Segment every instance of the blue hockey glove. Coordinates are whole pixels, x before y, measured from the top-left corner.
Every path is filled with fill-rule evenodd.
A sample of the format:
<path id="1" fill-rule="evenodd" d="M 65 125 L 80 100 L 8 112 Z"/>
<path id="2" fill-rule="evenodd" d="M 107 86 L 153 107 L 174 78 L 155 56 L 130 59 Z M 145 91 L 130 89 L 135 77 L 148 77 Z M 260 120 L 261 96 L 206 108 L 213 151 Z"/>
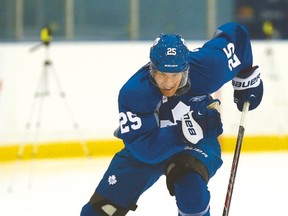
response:
<path id="1" fill-rule="evenodd" d="M 261 102 L 263 94 L 263 83 L 260 77 L 260 73 L 258 67 L 259 66 L 255 66 L 246 71 L 241 72 L 232 80 L 232 84 L 234 88 L 234 101 L 237 105 L 238 110 L 241 111 L 243 110 L 243 106 L 245 101 L 249 101 L 250 103 L 249 110 L 252 110 L 256 108 Z"/>
<path id="2" fill-rule="evenodd" d="M 204 138 L 217 137 L 223 132 L 222 124 L 220 116 L 220 114 L 215 108 L 216 103 L 217 104 L 221 104 L 219 100 L 212 100 L 208 105 L 204 107 L 200 107 L 198 110 L 194 110 L 189 112 L 183 116 L 181 123 L 181 127 L 183 136 L 185 141 L 190 143 L 193 144 L 197 144 L 200 140 Z"/>

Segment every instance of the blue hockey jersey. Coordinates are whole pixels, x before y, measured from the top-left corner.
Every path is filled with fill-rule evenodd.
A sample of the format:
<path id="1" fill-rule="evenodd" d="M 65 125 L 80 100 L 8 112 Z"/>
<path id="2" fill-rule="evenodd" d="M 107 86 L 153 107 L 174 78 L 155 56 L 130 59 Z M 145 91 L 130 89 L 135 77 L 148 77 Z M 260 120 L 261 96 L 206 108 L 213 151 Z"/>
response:
<path id="1" fill-rule="evenodd" d="M 120 90 L 118 99 L 120 126 L 115 135 L 123 140 L 126 148 L 139 160 L 147 163 L 154 164 L 160 162 L 185 149 L 187 145 L 182 139 L 178 132 L 177 122 L 185 114 L 191 110 L 208 95 L 218 90 L 222 85 L 231 80 L 241 71 L 252 66 L 252 53 L 250 41 L 247 30 L 242 25 L 235 23 L 228 23 L 218 28 L 213 38 L 207 42 L 200 48 L 190 51 L 189 61 L 190 61 L 189 73 L 190 89 L 184 94 L 179 96 L 167 97 L 162 96 L 157 87 L 151 83 L 149 69 L 149 63 L 136 72 L 124 85 Z"/>

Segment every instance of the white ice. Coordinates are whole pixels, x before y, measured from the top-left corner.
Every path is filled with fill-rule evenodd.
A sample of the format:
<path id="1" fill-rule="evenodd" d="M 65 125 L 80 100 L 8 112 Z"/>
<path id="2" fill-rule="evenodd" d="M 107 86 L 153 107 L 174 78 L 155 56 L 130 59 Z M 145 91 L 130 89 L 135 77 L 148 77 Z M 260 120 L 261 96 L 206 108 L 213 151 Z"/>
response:
<path id="1" fill-rule="evenodd" d="M 107 167 L 111 158 L 76 159 L 40 160 L 24 161 L 5 163 L 0 163 L 0 216 L 79 216 L 81 208 L 89 199 Z M 283 152 L 281 153 L 242 153 L 240 159 L 230 209 L 230 216 L 255 216 L 288 215 L 287 205 L 288 185 L 288 153 Z M 174 198 L 169 195 L 165 184 L 165 178 L 163 177 L 142 196 L 138 202 L 138 209 L 134 212 L 129 212 L 128 216 L 156 216 L 160 215 L 171 216 L 177 216 L 177 209 L 175 205 Z M 209 182 L 209 186 L 211 195 L 211 216 L 220 216 L 222 214 L 228 183 L 233 156 L 233 154 L 223 154 L 224 163 L 213 179 Z"/>

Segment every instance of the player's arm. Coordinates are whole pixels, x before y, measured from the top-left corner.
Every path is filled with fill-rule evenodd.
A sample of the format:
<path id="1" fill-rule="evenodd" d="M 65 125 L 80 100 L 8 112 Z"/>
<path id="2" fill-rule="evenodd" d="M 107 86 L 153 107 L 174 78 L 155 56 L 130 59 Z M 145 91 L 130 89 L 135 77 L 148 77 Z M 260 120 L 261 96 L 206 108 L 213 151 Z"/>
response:
<path id="1" fill-rule="evenodd" d="M 173 126 L 165 128 L 160 128 L 157 110 L 157 106 L 162 97 L 158 90 L 151 84 L 151 88 L 145 88 L 137 82 L 135 85 L 134 81 L 130 82 L 121 89 L 118 99 L 119 119 L 119 128 L 115 134 L 118 138 L 122 139 L 126 147 L 138 160 L 152 164 L 160 162 L 166 159 L 172 155 L 184 149 L 186 144 L 177 136 L 177 128 Z"/>
<path id="2" fill-rule="evenodd" d="M 156 112 L 149 112 L 149 104 L 142 103 L 138 100 L 136 105 L 131 104 L 127 106 L 128 103 L 123 102 L 127 97 L 124 97 L 125 99 L 121 100 L 119 108 L 120 112 L 120 126 L 117 132 L 117 136 L 123 140 L 127 149 L 139 160 L 151 164 L 158 163 L 183 150 L 190 144 L 196 144 L 203 139 L 214 137 L 217 138 L 222 132 L 222 124 L 220 118 L 220 114 L 214 109 L 210 108 L 215 101 L 216 100 L 209 100 L 193 112 L 190 112 L 186 115 L 175 125 L 159 128 L 159 120 Z M 138 104 L 142 107 L 141 112 L 137 108 Z M 129 100 L 130 102 L 135 100 Z"/>
<path id="3" fill-rule="evenodd" d="M 216 91 L 226 83 L 230 81 L 242 71 L 252 66 L 252 53 L 251 46 L 248 34 L 244 27 L 235 23 L 230 23 L 219 27 L 216 32 L 214 37 L 203 45 L 202 48 L 194 50 L 190 53 L 193 70 L 191 74 L 191 81 L 193 86 L 198 86 L 197 90 L 202 88 L 203 92 L 196 92 L 196 94 L 207 93 L 212 93 Z"/>
<path id="4" fill-rule="evenodd" d="M 211 67 L 215 68 L 217 73 L 222 75 L 227 82 L 233 78 L 241 71 L 251 67 L 253 64 L 253 59 L 251 45 L 249 35 L 245 27 L 239 24 L 235 23 L 229 23 L 219 27 L 216 31 L 213 38 L 204 44 L 203 47 L 205 54 L 208 58 L 206 63 Z"/>
<path id="5" fill-rule="evenodd" d="M 234 88 L 234 101 L 237 105 L 237 108 L 242 111 L 244 102 L 249 100 L 250 104 L 249 110 L 255 109 L 260 103 L 262 99 L 263 93 L 263 83 L 260 77 L 260 71 L 257 66 L 253 66 L 253 57 L 252 53 L 251 44 L 248 31 L 244 26 L 237 23 L 229 23 L 219 27 L 215 33 L 214 38 L 205 45 L 208 47 L 221 49 L 227 58 L 226 69 L 221 71 L 226 71 L 224 76 L 226 80 L 232 79 L 232 84 Z"/>
<path id="6" fill-rule="evenodd" d="M 234 88 L 234 101 L 237 105 L 238 110 L 242 111 L 245 100 L 250 102 L 249 110 L 255 109 L 261 102 L 263 94 L 263 83 L 260 76 L 260 71 L 258 66 L 253 66 L 251 45 L 248 31 L 245 27 L 237 23 L 229 23 L 220 27 L 219 28 L 218 33 L 216 31 L 216 36 L 219 34 L 220 37 L 226 37 L 229 42 L 235 44 L 234 52 L 237 56 L 242 65 L 240 70 L 232 80 L 232 84 Z M 235 64 L 235 59 L 230 62 L 229 67 L 233 67 L 233 64 Z M 233 51 L 231 48 L 231 54 Z"/>
<path id="7" fill-rule="evenodd" d="M 132 110 L 124 109 L 120 107 L 120 125 L 117 131 L 117 137 L 123 140 L 125 146 L 137 159 L 146 163 L 154 164 L 162 161 L 168 158 L 172 155 L 184 149 L 186 143 L 180 139 L 180 138 L 177 134 L 177 127 L 173 126 L 162 128 L 160 128 L 156 113 L 137 113 Z"/>

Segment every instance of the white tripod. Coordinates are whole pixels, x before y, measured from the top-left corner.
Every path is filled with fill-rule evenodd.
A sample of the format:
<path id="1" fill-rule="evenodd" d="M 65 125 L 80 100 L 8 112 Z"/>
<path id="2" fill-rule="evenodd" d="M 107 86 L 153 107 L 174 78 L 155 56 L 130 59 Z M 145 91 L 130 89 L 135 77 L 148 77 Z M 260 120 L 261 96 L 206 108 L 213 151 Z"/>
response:
<path id="1" fill-rule="evenodd" d="M 67 111 L 67 113 L 71 119 L 73 128 L 77 131 L 80 139 L 79 140 L 85 157 L 90 158 L 90 153 L 87 146 L 85 141 L 82 136 L 79 130 L 79 125 L 73 118 L 72 113 L 67 101 L 65 92 L 63 90 L 56 72 L 53 67 L 53 63 L 49 57 L 49 47 L 50 41 L 42 41 L 44 42 L 31 48 L 31 52 L 32 51 L 45 44 L 45 58 L 43 64 L 43 71 L 41 72 L 34 96 L 34 99 L 32 105 L 25 128 L 27 130 L 31 128 L 33 119 L 35 119 L 35 135 L 32 147 L 31 156 L 31 161 L 30 174 L 28 182 L 28 188 L 31 188 L 31 183 L 33 171 L 33 166 L 34 160 L 37 156 L 38 152 L 39 132 L 40 131 L 44 99 L 50 95 L 49 85 L 50 77 L 55 81 L 56 87 Z M 10 184 L 7 191 L 11 193 L 14 185 L 16 170 L 17 172 L 17 165 L 22 158 L 23 160 L 26 137 L 27 133 L 26 132 L 22 141 L 19 146 L 14 168 L 10 171 L 12 172 Z M 58 121 L 55 119 L 56 125 Z"/>
<path id="2" fill-rule="evenodd" d="M 45 58 L 43 64 L 43 70 L 40 75 L 39 79 L 34 96 L 34 100 L 32 106 L 26 125 L 26 129 L 30 129 L 32 125 L 32 120 L 35 119 L 35 127 L 36 131 L 35 135 L 35 139 L 32 150 L 32 158 L 36 158 L 38 151 L 38 145 L 37 145 L 41 123 L 43 108 L 44 99 L 50 95 L 49 85 L 49 81 L 53 79 L 55 81 L 56 87 L 59 93 L 60 98 L 62 99 L 67 112 L 72 122 L 73 128 L 78 131 L 79 135 L 81 139 L 81 145 L 84 153 L 86 157 L 89 157 L 89 151 L 85 142 L 81 137 L 79 130 L 79 125 L 74 119 L 66 98 L 66 95 L 61 86 L 60 81 L 55 70 L 53 66 L 53 62 L 49 59 L 49 43 L 44 43 L 45 47 Z M 24 144 L 19 148 L 18 157 L 19 158 L 23 157 L 23 152 Z"/>

